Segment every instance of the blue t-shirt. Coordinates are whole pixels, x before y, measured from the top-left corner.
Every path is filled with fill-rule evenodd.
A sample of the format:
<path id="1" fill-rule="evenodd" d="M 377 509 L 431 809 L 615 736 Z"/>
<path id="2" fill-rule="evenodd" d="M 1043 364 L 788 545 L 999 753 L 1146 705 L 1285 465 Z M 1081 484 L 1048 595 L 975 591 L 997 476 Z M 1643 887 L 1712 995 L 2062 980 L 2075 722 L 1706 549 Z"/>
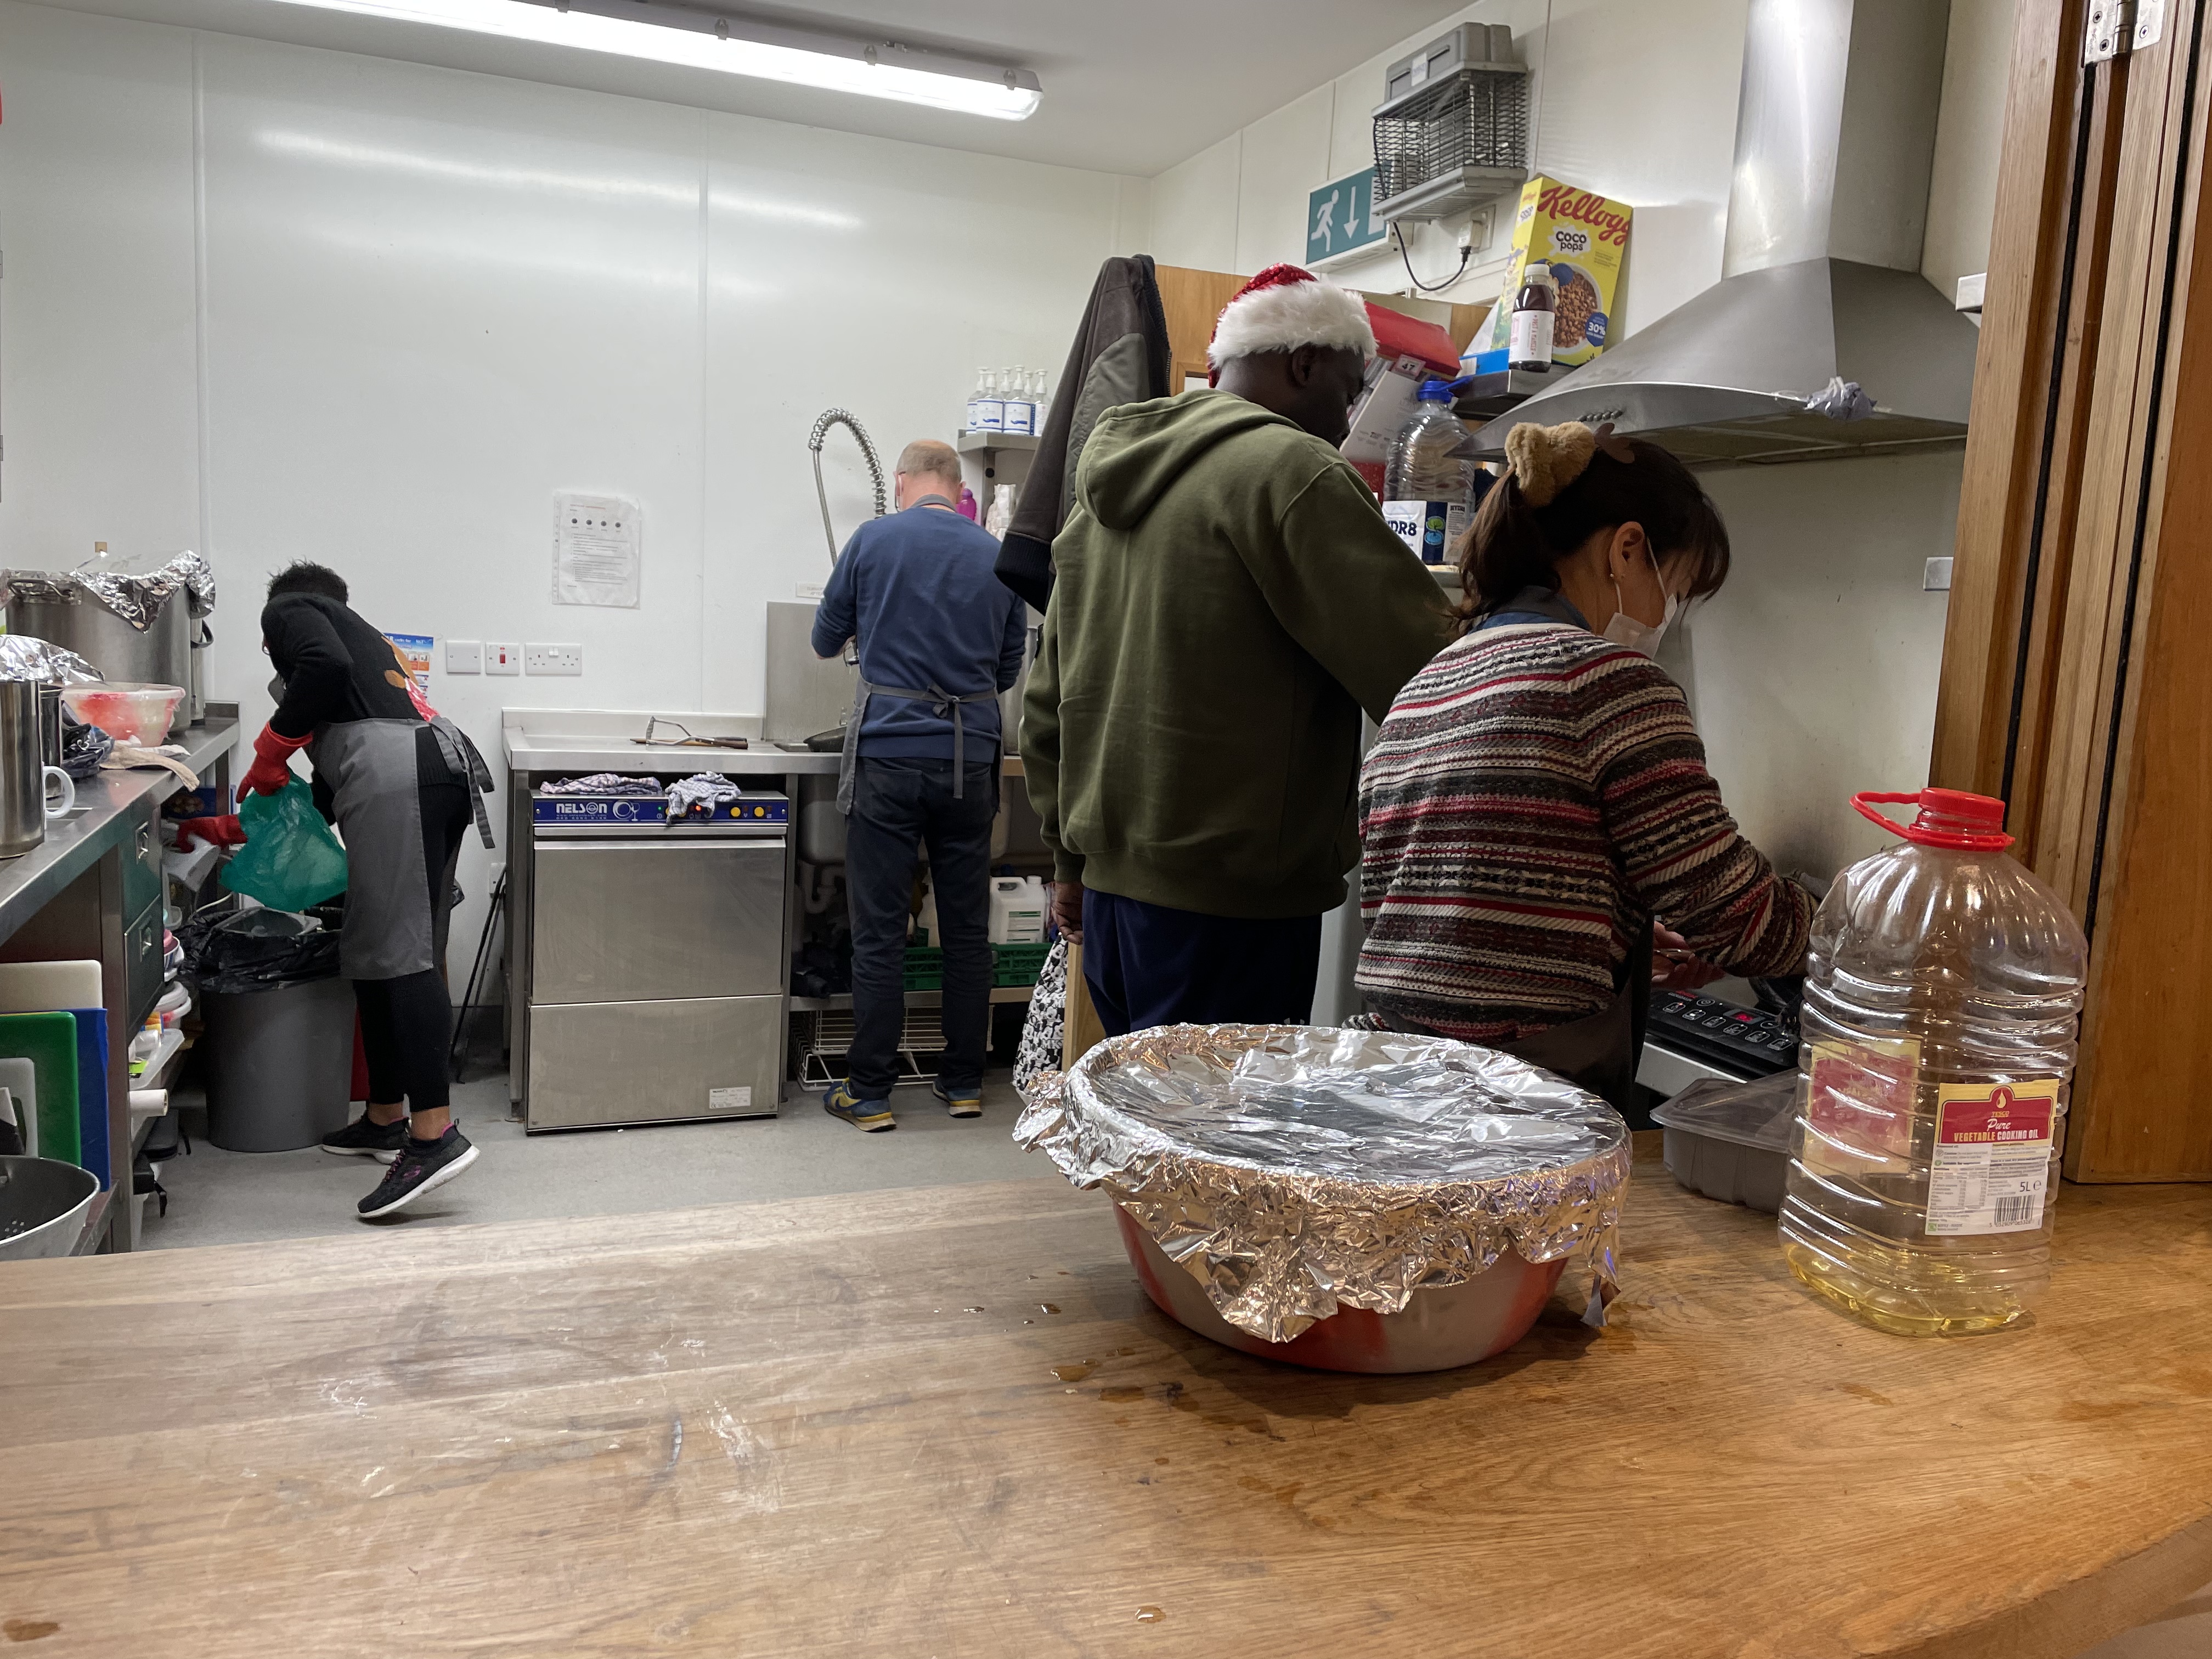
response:
<path id="1" fill-rule="evenodd" d="M 813 627 L 812 643 L 817 655 L 831 656 L 857 635 L 861 677 L 872 684 L 963 694 L 1007 690 L 1019 676 L 1024 653 L 1027 606 L 994 574 L 1000 543 L 959 513 L 921 503 L 863 525 L 849 540 L 827 586 Z M 870 757 L 952 758 L 951 711 L 939 715 L 928 702 L 878 696 L 871 700 L 860 733 L 860 752 Z M 961 705 L 968 765 L 994 758 L 1000 745 L 1000 706 L 994 701 Z"/>

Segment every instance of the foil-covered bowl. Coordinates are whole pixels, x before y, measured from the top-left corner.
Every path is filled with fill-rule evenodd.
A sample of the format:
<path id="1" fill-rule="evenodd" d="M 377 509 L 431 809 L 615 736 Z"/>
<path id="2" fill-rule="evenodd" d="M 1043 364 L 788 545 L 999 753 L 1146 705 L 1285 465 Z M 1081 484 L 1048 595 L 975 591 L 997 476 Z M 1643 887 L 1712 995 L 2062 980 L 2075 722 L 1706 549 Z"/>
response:
<path id="1" fill-rule="evenodd" d="M 1465 1363 L 1509 1346 L 1526 1332 L 1569 1262 L 1587 1261 L 1596 1282 L 1594 1312 L 1612 1292 L 1620 1210 L 1632 1160 L 1627 1125 L 1604 1101 L 1509 1054 L 1448 1039 L 1375 1031 L 1285 1026 L 1175 1026 L 1133 1033 L 1097 1044 L 1070 1071 L 1033 1082 L 1014 1139 L 1046 1154 L 1078 1188 L 1105 1189 L 1120 1208 L 1126 1243 L 1152 1298 L 1184 1323 L 1235 1346 L 1339 1369 L 1413 1370 Z M 1311 1328 L 1349 1312 L 1371 1316 L 1345 1320 L 1339 1341 L 1318 1342 Z M 1400 1328 L 1431 1327 L 1430 1337 L 1409 1343 L 1393 1334 Z"/>

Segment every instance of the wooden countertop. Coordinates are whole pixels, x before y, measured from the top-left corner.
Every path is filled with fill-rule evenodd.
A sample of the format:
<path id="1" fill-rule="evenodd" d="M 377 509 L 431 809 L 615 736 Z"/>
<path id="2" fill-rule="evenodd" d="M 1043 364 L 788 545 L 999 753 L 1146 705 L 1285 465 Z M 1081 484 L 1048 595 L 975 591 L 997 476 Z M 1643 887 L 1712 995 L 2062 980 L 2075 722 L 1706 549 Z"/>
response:
<path id="1" fill-rule="evenodd" d="M 1868 1655 L 2019 1659 L 2064 1655 L 2179 1601 L 2212 1571 L 2212 1188 L 2067 1188 L 2060 1199 L 2056 1285 L 2025 1328 L 1942 1343 L 1868 1331 L 1811 1300 L 1786 1278 L 1767 1218 L 1686 1194 L 1648 1160 L 1631 1195 L 1623 1297 L 1603 1333 L 1575 1322 L 1580 1273 L 1526 1342 L 1487 1365 L 1434 1376 L 1355 1379 L 1282 1369 L 1221 1349 L 1158 1316 L 1139 1292 L 1100 1198 L 1042 1180 L 578 1221 L 419 1231 L 0 1267 L 0 1633 L 32 1659 L 162 1650 L 216 1659 L 302 1656 L 961 1655 L 1481 1656 L 1481 1659 L 1808 1659 Z"/>

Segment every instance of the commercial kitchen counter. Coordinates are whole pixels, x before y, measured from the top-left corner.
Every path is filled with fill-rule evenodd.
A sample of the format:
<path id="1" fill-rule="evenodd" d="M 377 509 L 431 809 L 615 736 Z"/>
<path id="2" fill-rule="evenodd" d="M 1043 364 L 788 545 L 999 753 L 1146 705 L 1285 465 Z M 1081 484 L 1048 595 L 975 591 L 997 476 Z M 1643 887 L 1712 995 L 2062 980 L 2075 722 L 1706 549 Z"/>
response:
<path id="1" fill-rule="evenodd" d="M 26 1655 L 65 1659 L 152 1649 L 216 1659 L 297 1654 L 708 1656 L 741 1654 L 1340 1656 L 1388 1653 L 1608 1659 L 2057 1659 L 2163 1612 L 2212 1573 L 2212 1188 L 2069 1185 L 2057 1198 L 2053 1284 L 2028 1322 L 1988 1336 L 1913 1342 L 1855 1324 L 1793 1284 L 1771 1218 L 1686 1194 L 1643 1135 L 1623 1218 L 1622 1295 L 1603 1331 L 1579 1322 L 1580 1271 L 1518 1346 L 1464 1370 L 1402 1377 L 1316 1374 L 1219 1348 L 1153 1310 L 1124 1255 L 1106 1199 L 1051 1178 L 628 1215 L 256 1243 L 104 1261 L 0 1263 L 0 1620 Z"/>
<path id="2" fill-rule="evenodd" d="M 110 1180 L 95 1201 L 80 1249 L 128 1248 L 128 1229 L 115 1226 L 114 1194 L 128 1194 L 132 1182 L 127 1044 L 163 986 L 162 847 L 156 822 L 161 803 L 185 785 L 167 769 L 103 769 L 76 786 L 77 809 L 64 819 L 49 822 L 44 843 L 29 853 L 0 862 L 0 961 L 98 960 L 111 1039 L 108 1073 Z M 228 757 L 240 736 L 235 704 L 211 704 L 206 721 L 176 735 L 185 764 L 206 784 L 228 785 Z"/>

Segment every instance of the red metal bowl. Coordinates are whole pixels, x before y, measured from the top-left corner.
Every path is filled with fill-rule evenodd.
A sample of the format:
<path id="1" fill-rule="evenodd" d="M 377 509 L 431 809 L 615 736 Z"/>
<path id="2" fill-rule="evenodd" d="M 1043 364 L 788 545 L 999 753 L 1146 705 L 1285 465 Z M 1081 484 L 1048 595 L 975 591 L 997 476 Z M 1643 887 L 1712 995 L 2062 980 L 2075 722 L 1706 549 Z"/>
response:
<path id="1" fill-rule="evenodd" d="M 1195 1333 L 1249 1354 L 1317 1369 L 1362 1373 L 1404 1373 L 1447 1370 L 1473 1364 L 1508 1349 L 1526 1334 L 1550 1298 L 1566 1264 L 1565 1259 L 1534 1265 L 1510 1249 L 1486 1272 L 1462 1285 L 1415 1291 L 1402 1311 L 1389 1315 L 1349 1307 L 1315 1323 L 1293 1340 L 1278 1345 L 1255 1337 L 1224 1321 L 1189 1271 L 1172 1262 L 1118 1202 L 1114 1212 L 1127 1253 L 1146 1293 L 1161 1310 Z"/>

